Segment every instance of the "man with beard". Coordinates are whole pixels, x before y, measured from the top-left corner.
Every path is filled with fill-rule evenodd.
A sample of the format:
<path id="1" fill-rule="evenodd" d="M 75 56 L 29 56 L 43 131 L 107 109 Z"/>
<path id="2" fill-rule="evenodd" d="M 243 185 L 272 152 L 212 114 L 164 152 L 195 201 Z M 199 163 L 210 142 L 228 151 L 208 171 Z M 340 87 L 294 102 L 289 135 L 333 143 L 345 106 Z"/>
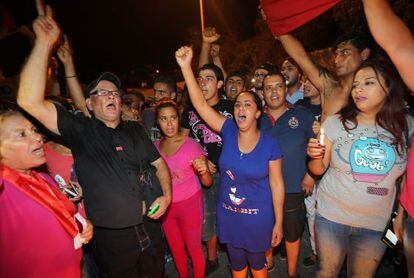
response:
<path id="1" fill-rule="evenodd" d="M 289 58 L 285 60 L 282 64 L 281 68 L 281 72 L 284 76 L 287 81 L 287 89 L 286 100 L 292 105 L 296 103 L 299 100 L 303 99 L 302 83 L 301 81 L 302 75 L 299 67 L 293 59 L 289 57 Z"/>
<path id="2" fill-rule="evenodd" d="M 173 77 L 168 75 L 160 75 L 155 78 L 153 87 L 154 93 L 154 103 L 156 103 L 164 98 L 168 99 L 175 100 L 176 96 L 177 88 L 176 83 Z M 156 120 L 156 115 L 154 107 L 151 107 L 144 110 L 143 115 L 143 124 L 150 138 L 153 142 L 161 138 L 161 132 L 158 127 Z"/>
<path id="3" fill-rule="evenodd" d="M 261 118 L 261 129 L 265 130 L 277 138 L 283 154 L 282 172 L 285 185 L 285 201 L 283 225 L 288 265 L 288 273 L 289 277 L 295 277 L 297 274 L 297 265 L 300 249 L 300 240 L 304 229 L 305 221 L 304 195 L 308 195 L 313 191 L 314 181 L 307 172 L 307 157 L 306 150 L 308 139 L 314 137 L 314 133 L 312 129 L 314 118 L 311 112 L 304 108 L 300 107 L 291 107 L 286 100 L 286 81 L 281 73 L 271 72 L 263 80 L 264 84 L 263 88 L 266 107 L 266 111 Z M 268 266 L 270 270 L 273 264 L 272 259 L 272 250 L 268 250 L 267 255 Z"/>
<path id="4" fill-rule="evenodd" d="M 353 77 L 356 70 L 363 61 L 367 60 L 370 54 L 370 40 L 366 37 L 361 36 L 351 37 L 340 37 L 334 47 L 334 58 L 337 80 L 333 79 L 327 72 L 320 69 L 314 64 L 299 41 L 289 33 L 278 37 L 288 55 L 295 61 L 317 89 L 321 92 L 322 110 L 322 123 L 327 116 L 335 114 L 343 107 L 347 104 L 353 81 Z"/>

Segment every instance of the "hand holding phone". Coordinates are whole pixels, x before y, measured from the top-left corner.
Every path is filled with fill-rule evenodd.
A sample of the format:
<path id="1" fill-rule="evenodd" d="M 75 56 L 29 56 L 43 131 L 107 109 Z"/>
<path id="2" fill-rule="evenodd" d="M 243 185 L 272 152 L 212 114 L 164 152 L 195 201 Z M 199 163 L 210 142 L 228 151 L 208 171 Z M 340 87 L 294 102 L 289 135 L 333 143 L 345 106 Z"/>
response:
<path id="1" fill-rule="evenodd" d="M 156 212 L 157 211 L 158 211 L 160 205 L 157 203 L 152 207 L 152 210 L 151 208 L 147 215 L 150 216 Z"/>

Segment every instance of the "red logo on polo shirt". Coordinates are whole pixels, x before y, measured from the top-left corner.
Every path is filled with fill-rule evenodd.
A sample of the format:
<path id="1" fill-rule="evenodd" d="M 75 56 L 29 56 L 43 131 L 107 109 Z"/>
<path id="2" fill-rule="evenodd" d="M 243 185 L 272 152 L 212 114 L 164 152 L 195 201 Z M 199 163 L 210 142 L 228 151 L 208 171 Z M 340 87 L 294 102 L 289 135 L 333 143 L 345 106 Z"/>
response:
<path id="1" fill-rule="evenodd" d="M 123 147 L 121 146 L 116 146 L 116 151 L 119 151 L 117 152 L 122 151 L 123 151 Z"/>

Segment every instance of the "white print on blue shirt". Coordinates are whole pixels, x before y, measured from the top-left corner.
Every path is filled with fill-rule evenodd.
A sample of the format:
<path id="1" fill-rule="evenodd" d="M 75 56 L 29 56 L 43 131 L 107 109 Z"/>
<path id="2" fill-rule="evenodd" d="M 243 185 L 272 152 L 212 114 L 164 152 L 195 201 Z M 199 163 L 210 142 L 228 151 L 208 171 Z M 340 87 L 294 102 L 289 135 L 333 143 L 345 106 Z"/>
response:
<path id="1" fill-rule="evenodd" d="M 229 210 L 237 213 L 246 214 L 258 214 L 259 210 L 260 209 L 254 208 L 253 209 L 247 208 L 243 208 L 237 207 L 241 205 L 242 205 L 247 198 L 238 194 L 237 193 L 237 186 L 235 182 L 235 178 L 233 174 L 230 170 L 225 171 L 230 180 L 229 189 L 230 187 L 230 193 L 228 194 L 230 201 L 234 206 L 232 206 L 223 202 L 222 205 L 226 210 Z"/>

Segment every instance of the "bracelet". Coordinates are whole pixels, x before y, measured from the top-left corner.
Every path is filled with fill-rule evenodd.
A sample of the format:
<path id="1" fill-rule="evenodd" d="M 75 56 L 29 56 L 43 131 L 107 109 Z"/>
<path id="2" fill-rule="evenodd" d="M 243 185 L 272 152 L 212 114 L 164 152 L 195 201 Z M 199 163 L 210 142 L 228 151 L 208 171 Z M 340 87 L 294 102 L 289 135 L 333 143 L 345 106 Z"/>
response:
<path id="1" fill-rule="evenodd" d="M 77 77 L 77 75 L 73 75 L 71 76 L 65 76 L 66 79 Z"/>

